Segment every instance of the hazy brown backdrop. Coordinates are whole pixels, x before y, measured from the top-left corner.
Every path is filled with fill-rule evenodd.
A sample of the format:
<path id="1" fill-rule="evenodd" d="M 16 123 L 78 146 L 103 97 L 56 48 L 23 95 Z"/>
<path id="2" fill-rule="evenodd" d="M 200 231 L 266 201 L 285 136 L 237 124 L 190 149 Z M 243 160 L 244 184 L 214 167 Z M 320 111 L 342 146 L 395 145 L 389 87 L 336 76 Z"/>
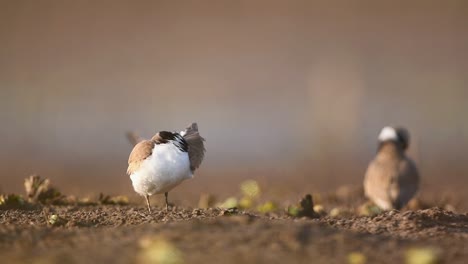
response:
<path id="1" fill-rule="evenodd" d="M 374 153 L 377 133 L 385 124 L 400 124 L 408 127 L 414 137 L 410 152 L 420 165 L 427 190 L 443 182 L 445 189 L 466 188 L 468 169 L 468 86 L 468 1 L 233 1 L 17 1 L 0 0 L 0 192 L 17 192 L 22 190 L 22 179 L 33 171 L 49 177 L 67 192 L 86 194 L 100 192 L 133 194 L 129 179 L 125 174 L 127 158 L 131 148 L 124 135 L 127 130 L 135 130 L 147 138 L 159 130 L 180 130 L 192 121 L 197 121 L 207 141 L 207 157 L 195 180 L 185 183 L 175 195 L 181 197 L 190 193 L 216 192 L 216 186 L 236 184 L 241 178 L 256 177 L 264 183 L 295 183 L 287 187 L 291 192 L 332 188 L 345 183 L 360 183 L 367 163 Z"/>

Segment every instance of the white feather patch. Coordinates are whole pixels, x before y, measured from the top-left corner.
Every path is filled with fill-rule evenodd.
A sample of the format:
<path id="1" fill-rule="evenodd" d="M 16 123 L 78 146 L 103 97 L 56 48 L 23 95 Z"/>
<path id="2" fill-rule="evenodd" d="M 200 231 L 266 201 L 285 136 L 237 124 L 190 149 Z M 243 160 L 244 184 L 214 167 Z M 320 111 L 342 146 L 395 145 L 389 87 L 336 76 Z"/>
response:
<path id="1" fill-rule="evenodd" d="M 193 176 L 190 170 L 190 163 L 188 153 L 180 151 L 172 142 L 168 143 L 155 145 L 151 156 L 145 160 L 143 162 L 138 170 L 132 174 L 130 176 L 134 190 L 141 195 L 145 196 L 146 195 L 161 194 L 169 191 L 181 183 L 182 181 L 193 177 Z"/>
<path id="2" fill-rule="evenodd" d="M 379 135 L 378 140 L 382 142 L 385 141 L 392 140 L 396 141 L 398 138 L 396 130 L 392 127 L 391 127 L 388 126 L 383 128 Z"/>

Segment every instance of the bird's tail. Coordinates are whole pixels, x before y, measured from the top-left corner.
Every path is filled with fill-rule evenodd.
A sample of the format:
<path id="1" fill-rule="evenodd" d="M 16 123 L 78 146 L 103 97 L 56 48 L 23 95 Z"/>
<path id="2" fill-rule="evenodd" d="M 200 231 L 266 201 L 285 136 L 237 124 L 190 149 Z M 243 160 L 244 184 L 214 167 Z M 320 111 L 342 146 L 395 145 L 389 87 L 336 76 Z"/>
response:
<path id="1" fill-rule="evenodd" d="M 200 136 L 197 123 L 193 123 L 185 129 L 187 130 L 181 132 L 188 145 L 188 151 L 190 162 L 190 168 L 193 173 L 200 165 L 204 157 L 205 150 L 204 143 L 205 139 Z"/>
<path id="2" fill-rule="evenodd" d="M 142 138 L 136 133 L 132 131 L 126 133 L 126 136 L 129 142 L 134 146 L 145 139 Z"/>

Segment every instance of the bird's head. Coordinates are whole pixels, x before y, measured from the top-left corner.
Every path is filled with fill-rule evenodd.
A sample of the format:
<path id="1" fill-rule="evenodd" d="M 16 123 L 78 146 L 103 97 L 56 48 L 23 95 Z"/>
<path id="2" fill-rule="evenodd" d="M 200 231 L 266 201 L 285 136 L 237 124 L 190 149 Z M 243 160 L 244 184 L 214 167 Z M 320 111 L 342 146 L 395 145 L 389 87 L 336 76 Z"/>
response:
<path id="1" fill-rule="evenodd" d="M 399 146 L 402 150 L 406 150 L 408 148 L 409 144 L 409 134 L 408 130 L 402 127 L 398 127 L 386 126 L 381 131 L 378 137 L 379 145 L 381 145 L 388 142 L 392 142 Z"/>

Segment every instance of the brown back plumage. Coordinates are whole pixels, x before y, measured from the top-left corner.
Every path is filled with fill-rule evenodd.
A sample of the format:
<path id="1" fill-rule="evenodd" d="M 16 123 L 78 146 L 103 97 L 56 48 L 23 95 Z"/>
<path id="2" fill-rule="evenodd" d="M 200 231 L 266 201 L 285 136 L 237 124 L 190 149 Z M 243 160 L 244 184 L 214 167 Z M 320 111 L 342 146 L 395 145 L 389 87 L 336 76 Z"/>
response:
<path id="1" fill-rule="evenodd" d="M 151 155 L 155 144 L 155 141 L 151 140 L 143 140 L 136 144 L 131 153 L 129 157 L 128 163 L 129 165 L 126 173 L 130 175 L 139 169 L 142 162 Z"/>
<path id="2" fill-rule="evenodd" d="M 365 176 L 364 185 L 366 196 L 372 200 L 380 207 L 385 210 L 394 209 L 400 209 L 408 203 L 411 198 L 415 195 L 418 189 L 419 181 L 419 174 L 416 166 L 413 161 L 404 154 L 404 150 L 397 144 L 393 142 L 388 142 L 383 144 L 374 160 L 370 163 Z"/>
<path id="3" fill-rule="evenodd" d="M 187 127 L 183 136 L 186 141 L 188 145 L 188 152 L 190 163 L 190 168 L 193 173 L 200 165 L 203 160 L 205 151 L 204 142 L 204 138 L 200 136 L 197 123 L 193 123 Z"/>

